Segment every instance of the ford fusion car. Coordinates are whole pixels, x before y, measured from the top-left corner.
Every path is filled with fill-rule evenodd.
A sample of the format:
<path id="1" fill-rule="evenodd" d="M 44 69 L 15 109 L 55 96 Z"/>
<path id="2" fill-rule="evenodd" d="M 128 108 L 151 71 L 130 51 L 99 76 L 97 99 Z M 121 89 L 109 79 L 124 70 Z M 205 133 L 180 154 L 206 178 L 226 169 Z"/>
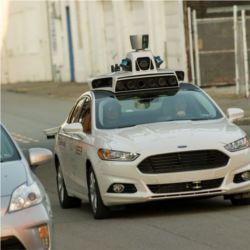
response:
<path id="1" fill-rule="evenodd" d="M 52 214 L 49 199 L 42 185 L 32 172 L 29 166 L 35 167 L 44 163 L 52 158 L 52 152 L 46 149 L 36 148 L 31 148 L 29 151 L 30 166 L 27 162 L 22 153 L 7 131 L 4 126 L 0 124 L 1 142 L 1 165 L 0 169 L 1 175 L 1 231 L 0 235 L 1 243 L 1 249 L 52 249 Z"/>
<path id="2" fill-rule="evenodd" d="M 235 108 L 229 108 L 227 117 L 218 106 L 203 90 L 192 84 L 183 83 L 183 71 L 160 70 L 161 58 L 153 56 L 149 50 L 145 50 L 147 42 L 147 36 L 131 37 L 132 45 L 136 50 L 127 54 L 127 58 L 122 60 L 121 65 L 112 66 L 112 73 L 91 79 L 89 83 L 90 90 L 79 97 L 64 123 L 59 127 L 46 130 L 47 137 L 55 137 L 55 155 L 59 201 L 63 208 L 67 208 L 80 205 L 82 200 L 89 200 L 95 218 L 106 218 L 111 206 L 160 200 L 190 197 L 203 197 L 222 196 L 226 199 L 230 199 L 233 205 L 241 205 L 250 204 L 250 142 L 245 132 L 232 123 L 235 119 L 241 118 L 244 114 L 243 110 Z"/>

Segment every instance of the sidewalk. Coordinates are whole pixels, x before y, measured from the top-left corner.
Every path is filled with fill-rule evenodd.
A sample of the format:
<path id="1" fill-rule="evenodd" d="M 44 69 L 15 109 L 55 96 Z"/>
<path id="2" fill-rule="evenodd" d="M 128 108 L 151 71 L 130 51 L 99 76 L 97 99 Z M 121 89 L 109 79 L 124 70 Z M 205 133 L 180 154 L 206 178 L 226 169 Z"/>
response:
<path id="1" fill-rule="evenodd" d="M 88 90 L 88 85 L 84 83 L 64 83 L 42 82 L 37 83 L 23 83 L 13 84 L 1 85 L 1 91 L 8 91 L 18 93 L 26 94 L 43 96 L 47 96 L 53 98 L 61 98 L 65 99 L 74 100 L 80 96 L 84 92 Z M 250 125 L 250 98 L 240 97 L 235 94 L 235 87 L 213 87 L 209 88 L 204 89 L 219 105 L 226 113 L 227 108 L 231 107 L 235 107 L 242 108 L 245 112 L 245 117 L 237 122 L 237 124 L 244 125 Z"/>
<path id="2" fill-rule="evenodd" d="M 65 99 L 74 100 L 78 97 L 84 92 L 88 90 L 88 86 L 87 84 L 79 83 L 73 83 L 69 82 L 65 83 L 45 82 L 33 82 L 35 83 L 28 82 L 28 83 L 6 84 L 2 84 L 1 86 L 1 90 L 4 91 L 14 92 L 17 93 L 34 95 L 41 96 L 47 96 L 53 98 L 60 98 Z"/>

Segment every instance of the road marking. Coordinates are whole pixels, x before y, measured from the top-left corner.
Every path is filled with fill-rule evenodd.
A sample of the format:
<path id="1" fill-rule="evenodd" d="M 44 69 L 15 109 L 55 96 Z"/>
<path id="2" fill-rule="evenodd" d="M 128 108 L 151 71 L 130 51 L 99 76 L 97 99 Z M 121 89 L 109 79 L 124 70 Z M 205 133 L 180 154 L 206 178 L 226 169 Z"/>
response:
<path id="1" fill-rule="evenodd" d="M 20 142 L 26 144 L 33 142 L 37 142 L 35 143 L 39 142 L 39 140 L 29 137 L 22 135 L 18 133 L 13 132 L 11 133 L 14 138 L 17 142 Z"/>

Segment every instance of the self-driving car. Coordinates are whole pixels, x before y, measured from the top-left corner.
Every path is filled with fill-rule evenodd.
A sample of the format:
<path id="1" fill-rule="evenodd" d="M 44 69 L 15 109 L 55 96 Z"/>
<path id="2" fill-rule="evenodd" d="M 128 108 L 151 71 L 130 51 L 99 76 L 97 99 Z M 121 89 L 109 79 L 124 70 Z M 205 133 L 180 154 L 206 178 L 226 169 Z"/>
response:
<path id="1" fill-rule="evenodd" d="M 62 207 L 67 208 L 80 205 L 82 200 L 89 201 L 95 218 L 104 218 L 108 216 L 109 208 L 115 205 L 120 205 L 168 199 L 221 196 L 232 201 L 232 205 L 241 205 L 250 204 L 250 142 L 245 132 L 235 125 L 233 121 L 243 116 L 243 110 L 235 108 L 229 108 L 226 116 L 218 105 L 200 88 L 192 84 L 183 82 L 184 72 L 160 69 L 161 58 L 153 56 L 150 50 L 147 50 L 148 36 L 131 36 L 132 50 L 119 65 L 112 66 L 112 73 L 94 78 L 89 81 L 90 90 L 79 97 L 62 126 L 46 130 L 47 137 L 55 138 L 55 150 L 56 176 L 59 200 Z"/>
<path id="2" fill-rule="evenodd" d="M 0 158 L 1 164 L 0 168 L 1 178 L 1 229 L 0 233 L 1 249 L 14 249 L 18 250 L 25 249 L 52 249 L 53 244 L 52 213 L 49 198 L 40 182 L 31 169 L 34 168 L 51 160 L 53 155 L 51 151 L 41 148 L 30 148 L 28 154 L 29 164 L 24 155 L 4 126 L 0 124 L 1 142 Z"/>

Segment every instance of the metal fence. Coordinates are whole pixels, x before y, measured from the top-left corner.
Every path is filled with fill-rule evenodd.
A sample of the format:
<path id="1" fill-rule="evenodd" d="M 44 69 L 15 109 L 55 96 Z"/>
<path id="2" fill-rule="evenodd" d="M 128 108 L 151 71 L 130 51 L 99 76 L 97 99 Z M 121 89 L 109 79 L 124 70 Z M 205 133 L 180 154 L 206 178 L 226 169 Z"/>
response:
<path id="1" fill-rule="evenodd" d="M 249 79 L 250 65 L 249 61 L 250 57 L 250 17 L 247 17 L 244 10 L 238 11 L 236 5 L 231 17 L 196 19 L 196 10 L 188 10 L 189 22 L 189 32 L 190 56 L 192 80 L 199 86 L 210 86 L 231 85 L 235 85 L 235 90 L 237 94 L 243 94 L 249 97 Z"/>

